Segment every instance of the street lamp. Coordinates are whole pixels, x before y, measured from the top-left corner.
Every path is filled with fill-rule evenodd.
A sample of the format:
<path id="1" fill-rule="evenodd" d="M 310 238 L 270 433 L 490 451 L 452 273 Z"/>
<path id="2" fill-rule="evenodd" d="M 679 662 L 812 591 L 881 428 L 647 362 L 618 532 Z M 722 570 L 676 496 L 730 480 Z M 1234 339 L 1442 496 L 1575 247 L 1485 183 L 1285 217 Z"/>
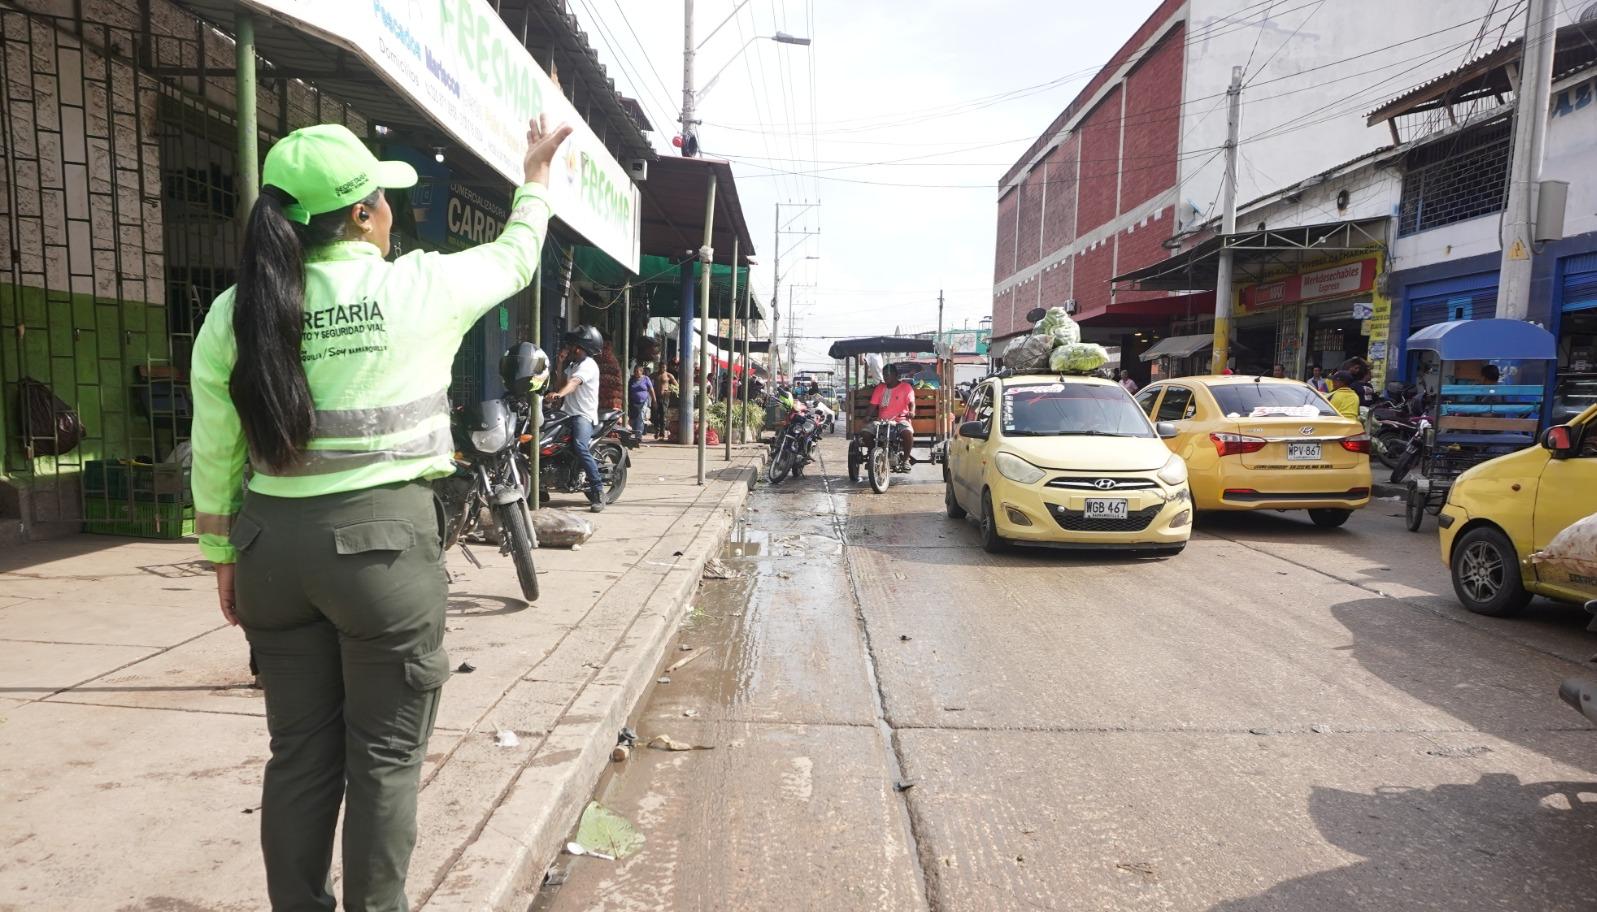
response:
<path id="1" fill-rule="evenodd" d="M 808 47 L 811 43 L 811 39 L 777 31 L 773 36 L 757 35 L 751 38 L 707 81 L 702 89 L 695 89 L 694 66 L 696 55 L 714 35 L 737 15 L 750 0 L 743 0 L 700 42 L 694 42 L 694 0 L 685 0 L 683 73 L 683 97 L 680 144 L 683 157 L 696 157 L 698 150 L 695 129 L 699 122 L 695 116 L 697 103 L 713 86 L 726 69 L 744 53 L 756 40 L 768 40 L 781 44 Z"/>

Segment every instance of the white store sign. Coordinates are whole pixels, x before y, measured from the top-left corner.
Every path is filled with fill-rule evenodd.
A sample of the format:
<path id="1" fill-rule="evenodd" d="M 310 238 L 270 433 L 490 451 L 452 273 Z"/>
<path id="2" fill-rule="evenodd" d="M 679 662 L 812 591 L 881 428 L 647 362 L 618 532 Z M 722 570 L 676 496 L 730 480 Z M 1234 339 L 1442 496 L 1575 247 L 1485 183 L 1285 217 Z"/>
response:
<path id="1" fill-rule="evenodd" d="M 640 195 L 628 174 L 485 0 L 244 0 L 248 5 L 344 48 L 361 59 L 455 139 L 516 185 L 522 183 L 526 123 L 541 113 L 576 128 L 552 166 L 550 197 L 556 217 L 632 272 L 639 268 Z"/>

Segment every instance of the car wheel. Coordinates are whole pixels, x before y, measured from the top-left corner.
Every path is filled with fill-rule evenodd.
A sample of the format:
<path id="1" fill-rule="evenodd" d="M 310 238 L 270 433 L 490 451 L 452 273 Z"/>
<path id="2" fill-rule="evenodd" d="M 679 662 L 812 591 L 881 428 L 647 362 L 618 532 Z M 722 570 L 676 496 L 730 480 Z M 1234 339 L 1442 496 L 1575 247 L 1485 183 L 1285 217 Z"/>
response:
<path id="1" fill-rule="evenodd" d="M 1311 520 L 1317 527 L 1326 528 L 1335 528 L 1344 525 L 1352 515 L 1353 511 L 1345 509 L 1309 509 L 1308 513 Z"/>
<path id="2" fill-rule="evenodd" d="M 983 490 L 980 523 L 980 534 L 982 547 L 987 553 L 994 554 L 1001 553 L 1006 550 L 1007 543 L 998 533 L 996 527 L 996 518 L 992 503 L 990 490 Z"/>
<path id="3" fill-rule="evenodd" d="M 945 477 L 945 505 L 947 516 L 952 519 L 959 520 L 966 518 L 968 512 L 958 503 L 951 479 Z"/>
<path id="4" fill-rule="evenodd" d="M 1450 573 L 1456 596 L 1467 609 L 1475 613 L 1495 617 L 1507 616 L 1520 612 L 1529 602 L 1532 596 L 1524 588 L 1516 552 L 1510 540 L 1499 530 L 1490 526 L 1479 526 L 1465 533 L 1454 546 L 1450 566 Z"/>

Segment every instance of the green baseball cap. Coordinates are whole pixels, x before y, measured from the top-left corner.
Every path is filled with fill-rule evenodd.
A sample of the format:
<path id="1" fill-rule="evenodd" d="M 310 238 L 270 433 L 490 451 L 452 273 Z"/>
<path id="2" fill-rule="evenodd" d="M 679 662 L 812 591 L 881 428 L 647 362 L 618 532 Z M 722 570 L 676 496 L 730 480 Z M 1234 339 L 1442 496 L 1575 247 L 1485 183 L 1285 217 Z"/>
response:
<path id="1" fill-rule="evenodd" d="M 262 176 L 263 184 L 277 188 L 294 197 L 298 204 L 285 207 L 285 215 L 295 222 L 306 224 L 312 216 L 348 207 L 370 195 L 375 188 L 400 189 L 414 186 L 418 180 L 416 169 L 403 161 L 379 161 L 352 132 L 342 125 L 325 124 L 296 129 L 274 144 L 266 155 Z"/>

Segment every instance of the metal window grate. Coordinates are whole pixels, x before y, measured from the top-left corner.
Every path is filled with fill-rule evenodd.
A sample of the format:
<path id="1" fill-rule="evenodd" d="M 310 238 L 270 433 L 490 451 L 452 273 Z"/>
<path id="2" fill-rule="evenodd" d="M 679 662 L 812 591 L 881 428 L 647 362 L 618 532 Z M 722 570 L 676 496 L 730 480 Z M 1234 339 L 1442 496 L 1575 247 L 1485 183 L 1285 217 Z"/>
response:
<path id="1" fill-rule="evenodd" d="M 1437 143 L 1416 151 L 1409 159 L 1403 181 L 1399 218 L 1398 236 L 1405 236 L 1501 211 L 1506 203 L 1511 146 L 1511 134 L 1508 120 L 1484 128 L 1467 140 L 1461 138 Z"/>

